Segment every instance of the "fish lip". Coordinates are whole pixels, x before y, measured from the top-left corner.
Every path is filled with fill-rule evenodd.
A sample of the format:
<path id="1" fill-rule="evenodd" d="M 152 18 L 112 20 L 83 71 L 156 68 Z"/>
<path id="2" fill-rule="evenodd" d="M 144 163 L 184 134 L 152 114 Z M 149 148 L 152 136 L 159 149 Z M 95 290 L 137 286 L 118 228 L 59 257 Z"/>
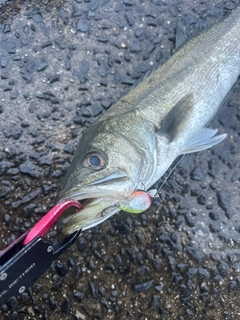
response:
<path id="1" fill-rule="evenodd" d="M 73 193 L 65 194 L 65 196 L 60 199 L 59 202 L 69 199 L 78 201 L 90 199 L 107 197 L 108 198 L 115 198 L 113 195 L 113 194 L 108 191 L 99 190 L 95 188 L 87 188 L 86 191 L 83 190 L 79 192 Z"/>
<path id="2" fill-rule="evenodd" d="M 79 191 L 72 191 L 70 188 L 70 191 L 66 192 L 63 191 L 68 189 L 67 187 L 61 191 L 60 195 L 60 199 L 59 202 L 68 199 L 79 201 L 84 199 L 102 197 L 111 197 L 116 198 L 114 197 L 119 197 L 116 193 L 111 190 L 104 190 L 104 189 L 100 187 L 106 183 L 112 183 L 117 181 L 120 182 L 121 180 L 125 180 L 128 176 L 125 170 L 121 170 L 117 169 L 119 170 L 114 171 L 106 176 L 86 184 L 83 183 L 81 187 L 79 187 Z"/>

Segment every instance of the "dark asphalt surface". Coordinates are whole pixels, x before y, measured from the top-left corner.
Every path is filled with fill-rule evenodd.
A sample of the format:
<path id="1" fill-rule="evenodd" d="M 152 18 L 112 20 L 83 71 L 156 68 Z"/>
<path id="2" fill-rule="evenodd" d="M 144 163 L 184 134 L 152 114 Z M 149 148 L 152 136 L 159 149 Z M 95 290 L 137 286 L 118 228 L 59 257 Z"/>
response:
<path id="1" fill-rule="evenodd" d="M 62 178 L 68 168 L 82 132 L 88 126 L 115 101 L 128 92 L 132 85 L 150 69 L 164 63 L 173 52 L 177 20 L 184 18 L 190 32 L 216 22 L 238 5 L 239 1 L 161 0 L 146 1 L 126 0 L 26 1 L 2 1 L 0 12 L 0 195 L 1 228 L 0 249 L 5 247 L 36 223 L 55 203 L 56 194 Z M 177 319 L 181 320 L 192 319 L 218 320 L 223 319 L 240 319 L 239 295 L 240 291 L 240 203 L 239 198 L 240 168 L 240 87 L 238 82 L 210 126 L 228 134 L 228 138 L 224 142 L 210 150 L 186 156 L 177 167 L 162 189 L 161 198 L 146 213 L 139 215 L 120 213 L 97 227 L 82 233 L 79 241 L 56 261 L 40 280 L 18 298 L 13 298 L 0 309 L 0 319 L 79 319 L 83 320 L 116 319 Z M 47 237 L 55 243 L 58 235 L 54 228 Z"/>

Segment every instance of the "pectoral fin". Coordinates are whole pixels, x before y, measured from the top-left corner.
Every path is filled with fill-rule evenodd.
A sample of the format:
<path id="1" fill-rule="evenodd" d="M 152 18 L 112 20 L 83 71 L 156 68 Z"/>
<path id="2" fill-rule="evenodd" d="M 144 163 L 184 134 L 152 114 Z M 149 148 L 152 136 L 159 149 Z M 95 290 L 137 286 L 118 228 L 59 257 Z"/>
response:
<path id="1" fill-rule="evenodd" d="M 189 123 L 189 120 L 192 114 L 194 105 L 194 98 L 192 93 L 186 95 L 181 99 L 179 101 L 170 111 L 162 122 L 159 129 L 158 134 L 161 134 L 165 136 L 169 139 L 169 142 L 172 142 L 184 129 L 187 123 Z"/>
<path id="2" fill-rule="evenodd" d="M 216 129 L 203 128 L 199 133 L 190 139 L 185 147 L 182 152 L 182 154 L 184 154 L 196 152 L 204 150 L 210 148 L 216 144 L 220 143 L 223 139 L 224 140 L 227 135 L 228 134 L 214 135 L 216 134 L 218 130 Z"/>

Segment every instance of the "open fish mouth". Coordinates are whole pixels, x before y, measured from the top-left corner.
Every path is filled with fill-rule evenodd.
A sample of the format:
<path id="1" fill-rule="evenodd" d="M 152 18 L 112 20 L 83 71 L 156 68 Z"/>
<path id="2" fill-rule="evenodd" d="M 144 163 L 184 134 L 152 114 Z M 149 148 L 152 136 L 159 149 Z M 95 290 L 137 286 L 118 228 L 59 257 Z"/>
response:
<path id="1" fill-rule="evenodd" d="M 62 220 L 62 231 L 66 234 L 70 234 L 75 231 L 79 229 L 85 230 L 89 228 L 93 227 L 107 219 L 114 214 L 121 210 L 118 204 L 122 200 L 122 196 L 119 192 L 118 188 L 107 189 L 105 184 L 110 183 L 120 183 L 127 178 L 126 172 L 119 170 L 104 177 L 102 177 L 83 186 L 72 189 L 67 186 L 61 193 L 60 197 L 60 201 L 64 200 L 69 199 L 81 202 L 84 208 L 75 214 L 71 214 Z"/>
<path id="2" fill-rule="evenodd" d="M 81 201 L 81 203 L 84 207 L 83 209 L 73 214 L 71 214 L 62 220 L 62 232 L 65 234 L 70 234 L 79 229 L 85 230 L 95 226 L 107 219 L 114 214 L 121 210 L 118 205 L 120 199 L 115 199 L 111 197 L 107 196 L 100 192 L 95 192 L 92 194 L 81 192 L 81 195 L 78 194 L 67 197 L 66 198 L 74 200 Z"/>
<path id="3" fill-rule="evenodd" d="M 86 206 L 81 210 L 74 215 L 73 216 L 69 216 L 63 220 L 64 227 L 63 228 L 63 232 L 69 234 L 79 229 L 87 229 L 96 225 L 102 222 L 107 219 L 114 214 L 121 210 L 131 213 L 137 214 L 143 212 L 149 208 L 152 202 L 152 197 L 149 192 L 142 191 L 136 191 L 127 199 L 114 199 L 109 197 L 107 198 L 95 198 L 88 200 Z"/>

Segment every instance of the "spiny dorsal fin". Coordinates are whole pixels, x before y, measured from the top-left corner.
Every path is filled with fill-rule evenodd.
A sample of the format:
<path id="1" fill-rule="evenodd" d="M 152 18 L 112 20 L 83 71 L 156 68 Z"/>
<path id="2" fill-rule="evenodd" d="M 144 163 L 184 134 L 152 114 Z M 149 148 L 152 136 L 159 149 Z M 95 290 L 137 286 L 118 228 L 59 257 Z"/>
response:
<path id="1" fill-rule="evenodd" d="M 194 98 L 192 93 L 189 93 L 179 100 L 177 103 L 170 111 L 162 122 L 160 128 L 158 132 L 158 134 L 162 134 L 168 138 L 170 142 L 174 140 L 176 137 L 178 135 L 183 131 L 186 123 L 189 122 L 189 118 L 191 115 L 193 110 L 194 104 Z"/>
<path id="2" fill-rule="evenodd" d="M 136 81 L 132 86 L 130 90 L 131 92 L 134 89 L 147 78 L 154 72 L 157 70 L 158 66 L 154 66 L 156 67 L 151 67 L 147 72 L 140 77 Z"/>
<path id="3" fill-rule="evenodd" d="M 182 20 L 178 20 L 176 28 L 176 33 L 175 46 L 175 50 L 179 49 L 186 41 L 187 43 L 188 38 L 187 31 L 187 27 L 185 21 L 186 20 L 180 19 Z"/>
<path id="4" fill-rule="evenodd" d="M 207 21 L 201 20 L 196 22 L 192 15 L 187 15 L 177 21 L 176 30 L 175 47 L 174 52 L 178 49 L 185 43 L 189 40 L 195 38 L 204 30 L 205 30 L 209 29 L 212 25 Z"/>

